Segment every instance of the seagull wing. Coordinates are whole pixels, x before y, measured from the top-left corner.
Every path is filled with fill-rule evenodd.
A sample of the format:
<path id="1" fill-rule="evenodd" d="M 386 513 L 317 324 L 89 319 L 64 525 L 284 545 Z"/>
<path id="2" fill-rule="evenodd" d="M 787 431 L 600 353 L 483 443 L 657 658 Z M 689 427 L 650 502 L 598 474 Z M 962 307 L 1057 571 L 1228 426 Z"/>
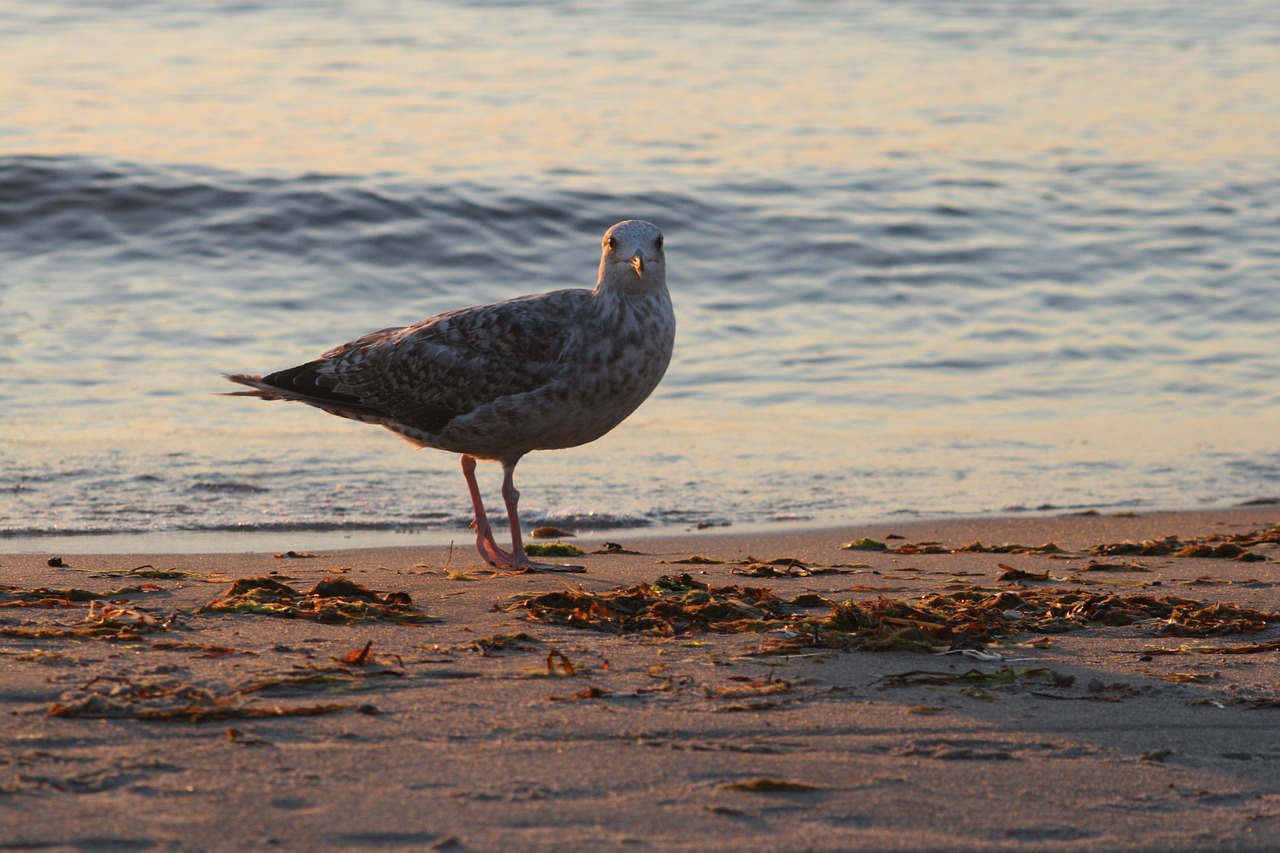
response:
<path id="1" fill-rule="evenodd" d="M 439 433 L 453 418 L 473 412 L 498 399 L 536 390 L 555 380 L 574 333 L 572 320 L 590 291 L 572 289 L 449 312 L 408 327 L 385 329 L 341 345 L 315 361 L 263 377 L 262 383 L 343 416 L 396 422 L 429 433 Z"/>

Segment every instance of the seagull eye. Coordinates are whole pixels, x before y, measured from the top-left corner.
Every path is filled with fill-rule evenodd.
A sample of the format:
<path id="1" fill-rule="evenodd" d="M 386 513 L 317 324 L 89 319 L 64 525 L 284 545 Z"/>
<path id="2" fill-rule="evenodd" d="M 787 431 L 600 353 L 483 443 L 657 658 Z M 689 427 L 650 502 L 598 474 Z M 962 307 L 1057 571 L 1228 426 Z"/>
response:
<path id="1" fill-rule="evenodd" d="M 656 245 L 659 249 L 663 248 L 664 240 L 663 236 L 659 235 L 656 240 Z"/>
<path id="2" fill-rule="evenodd" d="M 612 251 L 616 249 L 616 238 L 611 235 L 606 237 L 605 243 L 608 249 Z"/>

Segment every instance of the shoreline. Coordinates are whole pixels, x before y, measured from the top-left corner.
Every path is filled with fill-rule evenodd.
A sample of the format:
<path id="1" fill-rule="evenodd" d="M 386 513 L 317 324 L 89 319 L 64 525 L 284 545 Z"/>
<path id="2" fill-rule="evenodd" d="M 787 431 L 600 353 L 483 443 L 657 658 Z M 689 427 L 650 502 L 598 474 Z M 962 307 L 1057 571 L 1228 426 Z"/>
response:
<path id="1" fill-rule="evenodd" d="M 154 554 L 163 555 L 274 553 L 284 542 L 307 540 L 309 547 L 337 551 L 413 548 L 469 547 L 473 535 L 466 528 L 407 530 L 172 531 L 154 532 L 109 532 L 0 536 L 0 554 Z M 681 540 L 685 537 L 737 536 L 754 538 L 818 536 L 848 529 L 874 529 L 987 525 L 1078 518 L 1181 517 L 1261 512 L 1280 508 L 1280 503 L 1251 502 L 1211 508 L 1143 510 L 1128 508 L 1069 510 L 1045 509 L 928 516 L 909 515 L 839 523 L 828 520 L 767 521 L 748 524 L 713 524 L 702 530 L 686 526 L 583 529 L 574 536 L 587 541 L 626 539 L 649 541 Z"/>
<path id="2" fill-rule="evenodd" d="M 2 847 L 116 850 L 350 849 L 496 850 L 916 850 L 1269 849 L 1280 845 L 1280 754 L 1272 739 L 1280 707 L 1280 543 L 1247 545 L 1254 562 L 1219 557 L 1091 555 L 1095 546 L 1168 537 L 1218 543 L 1277 526 L 1280 506 L 1192 512 L 868 523 L 779 534 L 710 529 L 677 536 L 581 537 L 572 541 L 591 551 L 607 540 L 642 553 L 589 556 L 582 575 L 494 573 L 468 548 L 404 546 L 326 551 L 287 536 L 300 558 L 255 554 L 61 554 L 63 566 L 50 566 L 48 553 L 0 555 L 0 668 L 0 838 Z M 810 622 L 844 599 L 865 608 L 969 595 L 1000 597 L 994 625 L 1043 599 L 1109 601 L 1098 614 L 1170 599 L 1194 602 L 1201 616 L 1090 622 L 1062 632 L 1043 621 L 955 646 L 952 654 L 805 645 Z M 761 628 L 686 632 L 583 630 L 522 605 L 591 595 L 597 602 L 664 575 L 684 584 L 775 597 L 791 615 Z M 233 580 L 267 576 L 296 590 L 344 581 L 411 600 L 408 621 L 318 621 L 208 608 L 231 595 Z M 865 537 L 897 550 L 839 550 L 839 544 Z M 72 600 L 68 586 L 108 594 L 99 601 Z M 959 550 L 976 542 L 1019 550 Z"/>

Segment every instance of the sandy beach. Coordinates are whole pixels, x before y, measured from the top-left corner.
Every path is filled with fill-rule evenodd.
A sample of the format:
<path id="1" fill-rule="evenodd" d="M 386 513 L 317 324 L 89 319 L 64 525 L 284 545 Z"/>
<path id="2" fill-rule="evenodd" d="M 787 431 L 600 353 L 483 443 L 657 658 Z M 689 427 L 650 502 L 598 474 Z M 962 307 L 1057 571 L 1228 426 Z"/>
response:
<path id="1" fill-rule="evenodd" d="M 714 529 L 674 537 L 566 539 L 588 552 L 585 575 L 509 575 L 486 570 L 471 551 L 409 547 L 316 553 L 297 535 L 277 554 L 156 555 L 8 554 L 0 558 L 0 696 L 0 849 L 95 851 L 291 849 L 524 850 L 1263 850 L 1280 848 L 1280 748 L 1273 737 L 1280 711 L 1277 507 L 1222 511 L 905 523 L 753 534 Z"/>

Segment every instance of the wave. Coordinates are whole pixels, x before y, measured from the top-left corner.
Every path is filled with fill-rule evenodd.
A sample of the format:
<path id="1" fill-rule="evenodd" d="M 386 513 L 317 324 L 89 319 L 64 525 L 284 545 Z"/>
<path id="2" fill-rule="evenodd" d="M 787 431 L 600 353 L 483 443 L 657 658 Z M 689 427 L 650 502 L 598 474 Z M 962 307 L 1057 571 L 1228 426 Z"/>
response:
<path id="1" fill-rule="evenodd" d="M 710 206 L 694 195 L 656 193 L 627 196 L 570 190 L 516 190 L 475 184 L 424 185 L 390 178 L 313 174 L 284 177 L 253 176 L 196 166 L 179 167 L 103 161 L 86 157 L 0 156 L 0 252 L 19 258 L 86 255 L 116 263 L 151 262 L 180 258 L 212 264 L 275 256 L 306 262 L 465 269 L 470 276 L 516 272 L 524 261 L 540 267 L 547 243 L 580 241 L 580 233 L 600 234 L 619 219 L 660 211 L 664 227 L 678 228 L 708 217 Z"/>

